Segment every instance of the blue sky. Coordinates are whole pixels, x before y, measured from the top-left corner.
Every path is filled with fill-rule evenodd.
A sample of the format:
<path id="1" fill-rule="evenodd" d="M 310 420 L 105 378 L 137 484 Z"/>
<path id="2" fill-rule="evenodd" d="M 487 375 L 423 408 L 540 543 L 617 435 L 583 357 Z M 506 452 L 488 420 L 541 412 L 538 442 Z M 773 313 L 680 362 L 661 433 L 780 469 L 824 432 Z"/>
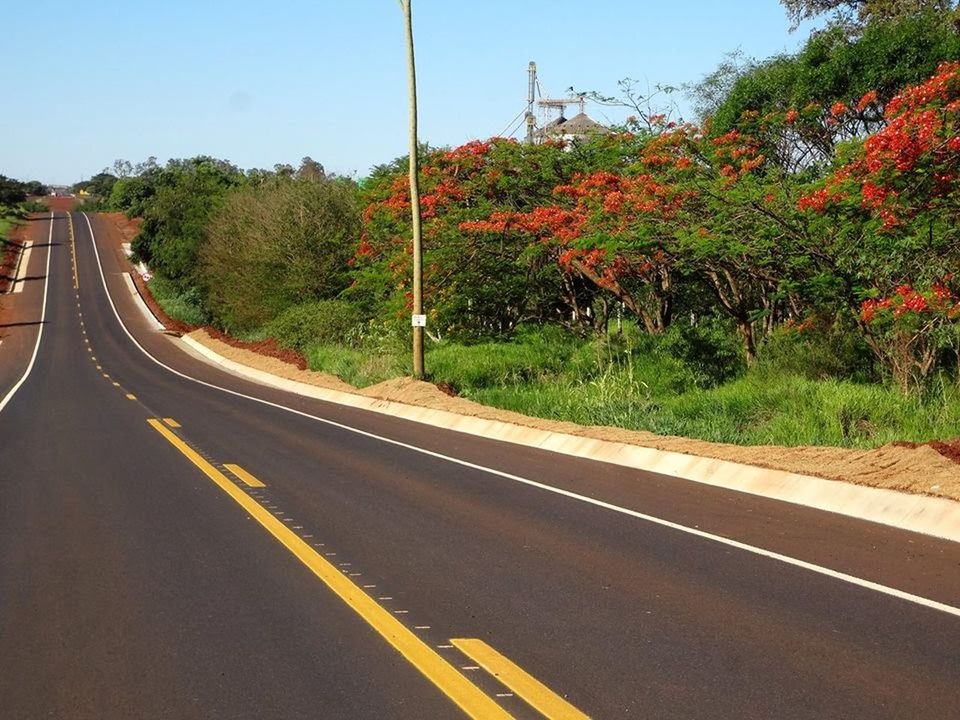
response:
<path id="1" fill-rule="evenodd" d="M 4 11 L 4 41 L 0 49 L 4 106 L 0 116 L 0 174 L 66 184 L 91 175 L 121 157 L 136 162 L 154 154 L 160 159 L 206 154 L 228 159 L 243 167 L 270 167 L 311 155 L 329 170 L 356 176 L 405 152 L 407 102 L 401 13 L 396 0 L 167 1 L 150 3 L 95 0 L 85 3 L 50 1 L 9 4 Z M 671 3 L 564 0 L 413 0 L 420 93 L 421 139 L 439 146 L 499 134 L 525 104 L 527 62 L 537 61 L 543 90 L 556 96 L 569 87 L 613 92 L 620 78 L 633 77 L 645 84 L 679 84 L 698 80 L 733 49 L 758 58 L 797 48 L 808 32 L 789 33 L 785 15 L 777 0 L 742 0 L 733 4 L 695 0 Z M 598 119 L 622 119 L 618 112 L 592 106 L 588 111 Z"/>

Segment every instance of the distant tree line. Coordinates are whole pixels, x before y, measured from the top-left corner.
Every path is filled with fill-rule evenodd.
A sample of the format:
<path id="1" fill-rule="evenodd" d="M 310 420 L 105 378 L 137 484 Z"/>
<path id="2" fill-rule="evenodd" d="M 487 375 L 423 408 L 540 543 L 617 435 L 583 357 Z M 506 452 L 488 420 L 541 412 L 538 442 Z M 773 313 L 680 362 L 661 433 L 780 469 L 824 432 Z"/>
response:
<path id="1" fill-rule="evenodd" d="M 47 194 L 48 190 L 44 184 L 38 181 L 19 181 L 0 174 L 0 206 L 12 207 L 24 202 L 30 197 L 37 196 L 41 196 Z"/>

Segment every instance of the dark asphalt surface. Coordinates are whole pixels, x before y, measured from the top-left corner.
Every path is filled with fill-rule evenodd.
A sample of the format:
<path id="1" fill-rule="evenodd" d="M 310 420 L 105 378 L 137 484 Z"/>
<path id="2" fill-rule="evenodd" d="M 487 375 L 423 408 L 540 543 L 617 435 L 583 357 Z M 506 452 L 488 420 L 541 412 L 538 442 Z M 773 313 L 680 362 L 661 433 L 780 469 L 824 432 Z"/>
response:
<path id="1" fill-rule="evenodd" d="M 218 717 L 462 718 L 453 704 L 184 457 L 147 425 L 147 418 L 176 418 L 180 436 L 216 464 L 238 463 L 267 484 L 251 494 L 316 544 L 376 597 L 433 647 L 460 636 L 481 638 L 590 716 L 601 718 L 960 718 L 960 618 L 834 579 L 220 392 L 173 375 L 147 359 L 124 334 L 105 297 L 85 219 L 75 214 L 81 312 L 92 352 L 86 352 L 72 281 L 66 221 L 55 220 L 48 317 L 36 367 L 0 417 L 0 716 L 5 718 Z M 98 232 L 107 284 L 128 327 L 153 356 L 191 376 L 376 434 L 576 492 L 953 605 L 960 605 L 960 548 L 957 544 L 721 489 L 477 438 L 262 388 L 189 357 L 164 336 L 149 332 L 119 275 L 120 261 Z M 481 671 L 464 672 L 491 696 L 505 689 Z M 516 717 L 539 717 L 516 698 L 497 698 Z M 437 651 L 457 667 L 472 663 L 452 648 Z"/>

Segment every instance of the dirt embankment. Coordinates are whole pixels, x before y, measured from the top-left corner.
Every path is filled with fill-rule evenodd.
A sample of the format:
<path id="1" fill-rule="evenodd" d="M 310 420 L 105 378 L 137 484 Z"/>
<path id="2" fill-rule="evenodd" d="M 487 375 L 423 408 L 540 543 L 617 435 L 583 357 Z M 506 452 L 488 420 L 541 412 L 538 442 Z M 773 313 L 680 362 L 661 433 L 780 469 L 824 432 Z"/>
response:
<path id="1" fill-rule="evenodd" d="M 451 397 L 433 384 L 400 377 L 360 390 L 334 376 L 307 370 L 303 357 L 297 353 L 277 346 L 274 342 L 244 343 L 209 328 L 189 328 L 166 317 L 143 286 L 145 298 L 161 320 L 226 358 L 278 376 L 325 388 L 550 431 L 718 459 L 863 485 L 942 497 L 960 501 L 960 466 L 953 459 L 960 457 L 960 441 L 933 443 L 919 446 L 907 443 L 896 443 L 866 450 L 825 447 L 740 446 L 610 427 L 588 426 L 531 417 L 482 405 L 460 397 Z M 119 247 L 121 232 L 115 227 L 112 233 Z"/>
<path id="2" fill-rule="evenodd" d="M 25 242 L 29 239 L 30 227 L 28 221 L 11 228 L 5 243 L 0 244 L 0 295 L 9 291 L 13 284 L 19 259 Z"/>

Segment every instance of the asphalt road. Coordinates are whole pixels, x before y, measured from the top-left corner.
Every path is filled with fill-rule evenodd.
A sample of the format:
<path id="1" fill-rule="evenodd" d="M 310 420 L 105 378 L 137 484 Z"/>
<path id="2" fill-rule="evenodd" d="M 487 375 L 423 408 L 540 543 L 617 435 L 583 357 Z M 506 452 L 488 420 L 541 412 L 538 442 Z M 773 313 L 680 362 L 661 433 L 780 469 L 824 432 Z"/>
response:
<path id="1" fill-rule="evenodd" d="M 76 214 L 54 220 L 50 247 L 34 250 L 30 276 L 42 276 L 50 252 L 46 323 L 20 327 L 26 348 L 43 328 L 36 363 L 0 415 L 0 715 L 4 718 L 324 718 L 575 717 L 620 718 L 960 718 L 960 615 L 960 548 L 956 544 L 748 495 L 450 432 L 262 388 L 192 358 L 165 336 L 150 330 L 121 279 L 122 261 L 93 218 L 99 255 L 83 215 Z M 22 374 L 29 357 L 0 347 L 0 400 Z M 16 312 L 40 318 L 43 288 L 35 281 Z M 71 248 L 75 245 L 78 288 L 74 288 Z M 890 588 L 916 596 L 905 600 L 883 591 Z"/>

